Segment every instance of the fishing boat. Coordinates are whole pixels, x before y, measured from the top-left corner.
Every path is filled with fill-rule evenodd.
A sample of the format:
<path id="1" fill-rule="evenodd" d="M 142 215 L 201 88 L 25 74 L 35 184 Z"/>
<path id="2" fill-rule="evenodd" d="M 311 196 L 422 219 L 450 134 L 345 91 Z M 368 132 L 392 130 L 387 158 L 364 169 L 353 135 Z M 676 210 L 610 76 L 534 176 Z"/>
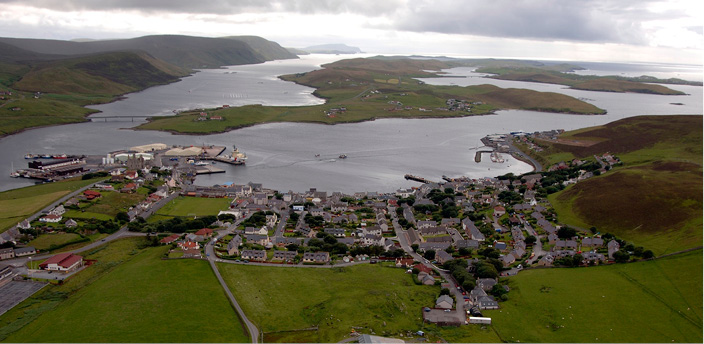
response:
<path id="1" fill-rule="evenodd" d="M 345 159 L 348 157 L 346 156 L 348 155 L 343 154 L 339 155 L 339 158 L 341 159 Z"/>

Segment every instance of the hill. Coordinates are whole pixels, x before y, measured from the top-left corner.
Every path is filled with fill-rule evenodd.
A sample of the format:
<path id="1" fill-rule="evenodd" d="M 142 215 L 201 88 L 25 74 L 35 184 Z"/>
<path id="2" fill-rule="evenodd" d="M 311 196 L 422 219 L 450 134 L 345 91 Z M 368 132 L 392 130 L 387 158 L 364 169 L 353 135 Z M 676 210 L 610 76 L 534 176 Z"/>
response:
<path id="1" fill-rule="evenodd" d="M 601 126 L 566 133 L 560 136 L 557 141 L 535 140 L 547 149 L 541 154 L 543 159 L 553 162 L 556 157 L 568 160 L 575 158 L 586 159 L 609 152 L 620 158 L 624 165 L 600 176 L 588 179 L 571 186 L 549 197 L 562 223 L 587 228 L 594 226 L 602 233 L 607 232 L 648 248 L 659 255 L 702 245 L 702 116 L 641 116 L 620 120 Z"/>
<path id="2" fill-rule="evenodd" d="M 344 44 L 324 44 L 320 45 L 316 45 L 303 48 L 300 49 L 309 53 L 326 54 L 349 54 L 362 53 L 361 49 L 357 47 L 348 46 Z"/>
<path id="3" fill-rule="evenodd" d="M 37 64 L 14 85 L 16 89 L 24 91 L 63 94 L 117 95 L 139 90 L 156 85 L 177 81 L 180 77 L 188 75 L 189 71 L 168 64 L 158 60 L 145 53 L 127 52 L 112 52 L 75 58 L 71 58 Z"/>
<path id="4" fill-rule="evenodd" d="M 0 38 L 0 43 L 9 44 L 21 49 L 43 54 L 64 55 L 81 55 L 120 51 L 143 51 L 156 58 L 175 65 L 186 68 L 217 68 L 221 66 L 260 63 L 273 59 L 296 58 L 292 54 L 275 43 L 252 36 L 213 38 L 176 35 L 154 35 L 128 39 L 77 42 L 72 41 L 37 39 L 5 38 Z"/>

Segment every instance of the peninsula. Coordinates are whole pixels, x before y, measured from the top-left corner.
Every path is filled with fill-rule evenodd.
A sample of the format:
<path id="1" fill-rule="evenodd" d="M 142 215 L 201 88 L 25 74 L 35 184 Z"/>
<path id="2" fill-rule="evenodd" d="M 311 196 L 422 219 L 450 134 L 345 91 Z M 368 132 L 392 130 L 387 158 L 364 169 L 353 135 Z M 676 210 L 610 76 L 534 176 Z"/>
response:
<path id="1" fill-rule="evenodd" d="M 302 122 L 330 124 L 359 122 L 381 118 L 440 118 L 490 114 L 500 109 L 516 109 L 558 113 L 583 114 L 587 115 L 604 114 L 604 110 L 593 105 L 566 95 L 550 92 L 539 92 L 526 89 L 502 88 L 491 85 L 481 85 L 465 87 L 428 85 L 414 78 L 442 76 L 439 70 L 465 65 L 466 61 L 454 60 L 444 61 L 431 59 L 374 57 L 343 60 L 324 65 L 322 69 L 311 72 L 280 76 L 281 79 L 316 88 L 315 95 L 327 100 L 326 104 L 300 107 L 290 106 L 267 106 L 253 105 L 189 111 L 173 116 L 151 118 L 149 122 L 140 126 L 136 129 L 169 131 L 174 133 L 197 134 L 221 132 L 262 123 L 279 122 Z"/>

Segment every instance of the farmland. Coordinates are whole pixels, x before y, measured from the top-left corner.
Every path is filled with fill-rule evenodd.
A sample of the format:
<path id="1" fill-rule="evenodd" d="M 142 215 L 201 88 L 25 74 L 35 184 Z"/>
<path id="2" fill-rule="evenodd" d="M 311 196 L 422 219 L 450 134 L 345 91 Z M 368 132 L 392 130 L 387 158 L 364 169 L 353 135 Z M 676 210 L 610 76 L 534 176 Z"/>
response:
<path id="1" fill-rule="evenodd" d="M 185 197 L 178 197 L 161 208 L 156 214 L 161 219 L 168 217 L 204 216 L 213 215 L 217 215 L 222 210 L 228 210 L 231 200 L 227 198 L 207 198 Z"/>
<path id="2" fill-rule="evenodd" d="M 492 317 L 495 329 L 503 341 L 519 342 L 702 342 L 702 254 L 701 250 L 645 262 L 576 269 L 539 269 L 524 271 L 510 279 L 511 290 L 509 301 L 503 303 L 500 310 L 484 312 L 486 316 Z"/>
<path id="3" fill-rule="evenodd" d="M 249 338 L 239 323 L 239 319 L 227 300 L 212 272 L 204 261 L 176 260 L 164 261 L 159 259 L 164 253 L 164 248 L 150 248 L 142 250 L 134 247 L 121 257 L 126 262 L 114 261 L 106 264 L 119 265 L 69 294 L 66 298 L 4 340 L 12 342 L 50 342 L 58 339 L 62 342 L 246 342 Z M 74 283 L 73 279 L 64 286 L 51 287 L 59 289 Z M 12 316 L 5 315 L 0 320 L 11 320 Z M 75 276 L 80 278 L 93 267 Z"/>
<path id="4" fill-rule="evenodd" d="M 378 335 L 392 335 L 420 329 L 422 325 L 421 308 L 433 304 L 440 288 L 432 286 L 417 286 L 403 269 L 369 265 L 328 269 L 304 269 L 218 264 L 220 271 L 250 320 L 254 322 L 264 333 L 264 341 L 269 342 L 336 342 L 348 336 L 352 327 L 366 334 L 372 331 Z M 318 327 L 317 330 L 292 332 L 292 331 Z"/>
<path id="5" fill-rule="evenodd" d="M 90 180 L 72 180 L 33 186 L 1 192 L 0 193 L 0 233 L 23 220 L 28 216 L 33 214 L 73 191 L 95 182 L 100 179 L 92 179 Z"/>

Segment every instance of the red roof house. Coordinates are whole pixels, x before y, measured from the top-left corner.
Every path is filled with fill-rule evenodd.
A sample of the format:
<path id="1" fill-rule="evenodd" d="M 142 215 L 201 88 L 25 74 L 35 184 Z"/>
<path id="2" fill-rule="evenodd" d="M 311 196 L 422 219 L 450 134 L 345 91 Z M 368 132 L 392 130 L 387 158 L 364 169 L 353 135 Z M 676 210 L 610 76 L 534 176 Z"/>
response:
<path id="1" fill-rule="evenodd" d="M 87 190 L 83 192 L 83 193 L 87 200 L 93 200 L 93 199 L 101 197 L 101 196 L 100 192 L 93 190 Z"/>
<path id="2" fill-rule="evenodd" d="M 212 229 L 208 228 L 204 228 L 199 230 L 194 234 L 197 235 L 205 237 L 209 237 L 212 235 L 213 231 Z"/>
<path id="3" fill-rule="evenodd" d="M 178 234 L 174 234 L 160 240 L 160 243 L 165 244 L 169 244 L 173 242 L 179 238 L 181 236 Z"/>

